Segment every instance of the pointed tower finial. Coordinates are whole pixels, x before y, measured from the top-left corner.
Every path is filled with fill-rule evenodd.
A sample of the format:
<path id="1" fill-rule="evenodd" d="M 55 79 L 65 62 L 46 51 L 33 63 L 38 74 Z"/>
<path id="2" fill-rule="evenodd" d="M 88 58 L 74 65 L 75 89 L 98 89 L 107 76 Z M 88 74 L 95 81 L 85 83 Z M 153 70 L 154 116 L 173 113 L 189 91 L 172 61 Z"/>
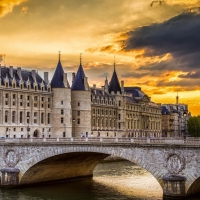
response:
<path id="1" fill-rule="evenodd" d="M 59 60 L 60 62 L 61 51 L 58 51 L 59 55 Z"/>
<path id="2" fill-rule="evenodd" d="M 114 72 L 115 70 L 115 54 L 114 56 Z"/>
<path id="3" fill-rule="evenodd" d="M 82 53 L 80 53 L 80 65 L 82 65 Z"/>

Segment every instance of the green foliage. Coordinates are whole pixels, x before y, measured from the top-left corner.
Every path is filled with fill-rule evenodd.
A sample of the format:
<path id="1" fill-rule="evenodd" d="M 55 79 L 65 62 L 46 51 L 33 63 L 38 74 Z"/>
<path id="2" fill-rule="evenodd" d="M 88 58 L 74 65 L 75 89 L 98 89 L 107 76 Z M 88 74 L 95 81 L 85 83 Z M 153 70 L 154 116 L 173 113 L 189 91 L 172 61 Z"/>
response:
<path id="1" fill-rule="evenodd" d="M 193 116 L 195 117 L 190 117 L 188 121 L 188 129 L 189 135 L 191 135 L 193 137 L 200 137 L 200 116 Z"/>

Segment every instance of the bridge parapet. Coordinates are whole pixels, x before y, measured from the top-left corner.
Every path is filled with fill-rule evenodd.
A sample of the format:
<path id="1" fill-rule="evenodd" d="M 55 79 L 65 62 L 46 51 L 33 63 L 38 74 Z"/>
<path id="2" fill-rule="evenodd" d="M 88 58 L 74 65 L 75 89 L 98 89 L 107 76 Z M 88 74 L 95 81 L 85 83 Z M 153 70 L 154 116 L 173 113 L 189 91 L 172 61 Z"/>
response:
<path id="1" fill-rule="evenodd" d="M 131 144 L 129 143 L 148 144 L 171 144 L 190 145 L 200 145 L 200 138 L 189 138 L 185 139 L 179 138 L 134 138 L 99 138 L 88 137 L 84 138 L 8 138 L 2 139 L 1 138 L 0 143 L 44 143 L 56 142 L 61 143 L 78 143 L 82 142 L 93 143 L 124 143 Z"/>

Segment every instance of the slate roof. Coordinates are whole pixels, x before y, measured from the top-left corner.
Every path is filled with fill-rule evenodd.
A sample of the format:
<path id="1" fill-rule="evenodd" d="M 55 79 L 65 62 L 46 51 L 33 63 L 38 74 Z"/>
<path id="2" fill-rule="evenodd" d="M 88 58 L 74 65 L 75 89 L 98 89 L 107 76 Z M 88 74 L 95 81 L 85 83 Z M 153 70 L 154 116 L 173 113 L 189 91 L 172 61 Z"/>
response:
<path id="1" fill-rule="evenodd" d="M 162 110 L 161 113 L 162 111 L 162 115 L 165 115 L 170 113 L 170 112 L 165 106 L 161 106 Z"/>
<path id="2" fill-rule="evenodd" d="M 119 91 L 121 94 L 121 89 L 117 75 L 115 69 L 114 70 L 111 80 L 109 84 L 109 87 L 108 90 L 110 94 L 113 90 L 115 94 L 116 93 Z"/>
<path id="3" fill-rule="evenodd" d="M 130 93 L 132 93 L 132 96 L 135 97 L 139 97 L 143 98 L 146 94 L 142 91 L 141 92 L 141 88 L 139 87 L 126 87 L 124 88 L 125 92 Z"/>
<path id="4" fill-rule="evenodd" d="M 84 81 L 85 73 L 84 73 L 82 65 L 80 63 L 80 65 L 77 72 L 75 76 L 75 78 L 72 84 L 71 90 L 73 91 L 74 90 L 86 90 L 85 88 Z"/>
<path id="5" fill-rule="evenodd" d="M 99 89 L 95 89 L 91 88 L 91 94 L 96 96 L 103 97 L 109 97 L 109 96 L 105 91 L 103 94 L 102 90 Z M 96 95 L 94 91 L 94 90 L 96 90 Z"/>
<path id="6" fill-rule="evenodd" d="M 132 103 L 138 103 L 138 101 L 137 101 L 132 97 L 126 97 L 126 101 Z"/>
<path id="7" fill-rule="evenodd" d="M 9 72 L 9 68 L 5 67 L 1 67 L 1 81 L 2 85 L 5 85 L 5 81 L 6 77 L 6 75 L 9 80 L 9 85 L 12 86 L 12 81 L 14 77 L 16 80 L 16 84 L 19 88 L 20 86 L 20 79 L 17 73 L 17 70 L 13 68 L 13 77 L 11 77 Z M 29 79 L 31 87 L 32 88 L 33 88 L 34 80 L 32 77 L 31 72 L 32 71 L 24 70 L 22 68 L 21 72 L 22 80 L 25 88 L 27 87 L 26 83 L 28 80 Z M 38 89 L 41 89 L 41 83 L 44 82 L 44 84 L 46 91 L 47 89 L 47 83 L 45 83 L 44 81 L 36 71 L 36 81 L 38 85 Z"/>
<path id="8" fill-rule="evenodd" d="M 57 65 L 57 66 L 52 79 L 51 83 L 51 87 L 54 88 L 65 88 L 63 81 L 64 71 L 62 65 L 60 61 L 60 58 Z"/>

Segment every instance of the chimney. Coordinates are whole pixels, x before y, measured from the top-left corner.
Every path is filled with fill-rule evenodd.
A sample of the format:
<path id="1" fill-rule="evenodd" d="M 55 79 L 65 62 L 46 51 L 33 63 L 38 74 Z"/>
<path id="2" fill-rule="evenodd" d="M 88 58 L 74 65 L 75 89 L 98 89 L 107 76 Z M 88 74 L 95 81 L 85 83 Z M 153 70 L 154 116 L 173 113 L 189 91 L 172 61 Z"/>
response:
<path id="1" fill-rule="evenodd" d="M 94 93 L 96 94 L 96 84 L 93 84 Z"/>
<path id="2" fill-rule="evenodd" d="M 69 88 L 69 84 L 67 78 L 67 73 L 64 73 L 63 80 L 64 86 L 68 88 Z"/>
<path id="3" fill-rule="evenodd" d="M 75 73 L 73 71 L 72 76 L 72 84 L 75 78 Z"/>
<path id="4" fill-rule="evenodd" d="M 17 69 L 17 74 L 20 80 L 22 79 L 21 70 L 21 68 L 19 66 Z"/>
<path id="5" fill-rule="evenodd" d="M 108 92 L 108 81 L 106 77 L 105 84 L 105 92 L 109 93 Z"/>
<path id="6" fill-rule="evenodd" d="M 101 86 L 102 94 L 104 95 L 105 92 L 104 87 L 105 86 Z"/>
<path id="7" fill-rule="evenodd" d="M 9 73 L 12 78 L 13 78 L 13 66 L 10 66 L 9 69 Z"/>
<path id="8" fill-rule="evenodd" d="M 32 79 L 33 77 L 34 82 L 36 82 L 36 70 L 32 70 L 31 73 Z"/>
<path id="9" fill-rule="evenodd" d="M 84 84 L 85 90 L 89 90 L 88 79 L 88 77 L 84 77 Z"/>
<path id="10" fill-rule="evenodd" d="M 122 79 L 121 84 L 121 90 L 123 94 L 124 91 L 124 81 Z"/>
<path id="11" fill-rule="evenodd" d="M 47 85 L 48 81 L 48 72 L 44 72 L 44 81 Z"/>

